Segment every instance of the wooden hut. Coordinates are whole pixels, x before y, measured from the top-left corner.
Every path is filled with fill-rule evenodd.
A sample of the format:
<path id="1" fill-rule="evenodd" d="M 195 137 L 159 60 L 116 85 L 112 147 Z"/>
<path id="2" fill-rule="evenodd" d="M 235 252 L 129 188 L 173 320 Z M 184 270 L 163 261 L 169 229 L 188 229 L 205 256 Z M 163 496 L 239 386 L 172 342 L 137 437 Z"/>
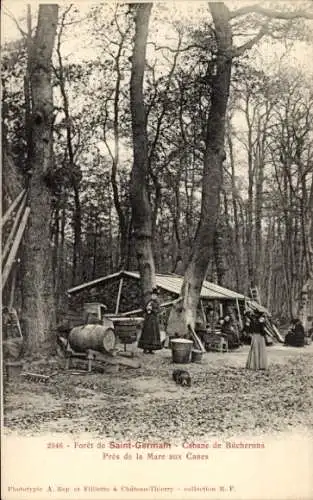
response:
<path id="1" fill-rule="evenodd" d="M 70 311 L 83 311 L 84 304 L 87 302 L 97 302 L 107 305 L 106 315 L 122 315 L 126 316 L 139 315 L 142 313 L 142 301 L 139 272 L 121 271 L 74 287 L 68 290 Z M 263 307 L 247 298 L 243 295 L 231 290 L 210 282 L 204 281 L 201 292 L 199 307 L 199 313 L 204 312 L 209 304 L 213 304 L 221 316 L 229 306 L 236 310 L 240 323 L 243 311 L 247 304 L 253 308 L 268 312 Z M 165 311 L 179 296 L 183 281 L 183 277 L 175 274 L 156 274 L 156 284 L 159 289 L 161 305 Z"/>

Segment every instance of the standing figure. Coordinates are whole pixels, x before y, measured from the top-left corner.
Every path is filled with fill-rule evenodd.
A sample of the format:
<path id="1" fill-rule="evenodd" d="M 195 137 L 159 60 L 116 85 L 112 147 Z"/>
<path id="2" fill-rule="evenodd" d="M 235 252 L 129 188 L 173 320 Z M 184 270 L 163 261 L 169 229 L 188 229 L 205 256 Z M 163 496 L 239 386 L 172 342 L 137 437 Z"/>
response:
<path id="1" fill-rule="evenodd" d="M 160 307 L 158 297 L 158 289 L 153 289 L 151 294 L 151 298 L 146 305 L 145 309 L 145 313 L 141 336 L 138 343 L 138 347 L 142 349 L 145 354 L 153 354 L 153 351 L 162 349 L 160 333 L 159 321 L 158 316 L 160 311 Z"/>
<path id="2" fill-rule="evenodd" d="M 251 334 L 251 343 L 249 352 L 246 364 L 246 369 L 257 370 L 268 370 L 268 364 L 266 348 L 265 335 L 266 335 L 265 328 L 265 317 L 260 313 L 250 318 L 251 322 L 249 327 Z"/>

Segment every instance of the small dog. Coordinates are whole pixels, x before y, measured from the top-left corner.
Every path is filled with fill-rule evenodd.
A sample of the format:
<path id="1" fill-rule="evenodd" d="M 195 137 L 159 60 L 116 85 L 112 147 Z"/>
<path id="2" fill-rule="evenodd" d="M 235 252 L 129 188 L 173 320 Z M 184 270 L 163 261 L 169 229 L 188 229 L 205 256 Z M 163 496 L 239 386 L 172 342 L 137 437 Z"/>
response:
<path id="1" fill-rule="evenodd" d="M 179 369 L 175 369 L 173 372 L 172 377 L 173 375 L 173 380 L 179 385 L 189 387 L 191 386 L 191 377 L 188 371 Z"/>

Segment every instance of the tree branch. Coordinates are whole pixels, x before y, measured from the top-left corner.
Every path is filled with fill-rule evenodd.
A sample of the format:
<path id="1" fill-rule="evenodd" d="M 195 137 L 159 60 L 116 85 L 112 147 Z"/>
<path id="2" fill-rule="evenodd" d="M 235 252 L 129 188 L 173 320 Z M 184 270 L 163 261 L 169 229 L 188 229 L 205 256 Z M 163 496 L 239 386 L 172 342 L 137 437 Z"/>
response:
<path id="1" fill-rule="evenodd" d="M 155 51 L 163 50 L 167 50 L 170 52 L 174 53 L 178 52 L 181 53 L 187 51 L 188 51 L 194 48 L 202 50 L 207 50 L 207 48 L 206 47 L 201 45 L 202 44 L 191 44 L 182 48 L 177 49 L 167 46 L 158 46 L 155 42 L 151 41 L 146 44 L 153 46 Z"/>
<path id="2" fill-rule="evenodd" d="M 230 19 L 251 13 L 259 14 L 269 18 L 274 18 L 284 20 L 288 20 L 300 18 L 313 19 L 313 13 L 308 12 L 303 10 L 296 10 L 292 12 L 288 12 L 278 11 L 274 9 L 270 9 L 264 8 L 259 4 L 255 4 L 248 6 L 242 7 L 230 13 Z"/>
<path id="3" fill-rule="evenodd" d="M 23 38 L 27 38 L 27 34 L 20 26 L 17 20 L 11 12 L 6 8 L 5 7 L 4 14 L 6 15 L 14 22 L 18 30 L 23 37 Z"/>
<path id="4" fill-rule="evenodd" d="M 242 55 L 245 51 L 249 50 L 257 43 L 267 34 L 270 32 L 268 30 L 269 22 L 268 20 L 261 28 L 258 34 L 250 40 L 242 45 L 232 50 L 232 56 L 235 57 Z"/>

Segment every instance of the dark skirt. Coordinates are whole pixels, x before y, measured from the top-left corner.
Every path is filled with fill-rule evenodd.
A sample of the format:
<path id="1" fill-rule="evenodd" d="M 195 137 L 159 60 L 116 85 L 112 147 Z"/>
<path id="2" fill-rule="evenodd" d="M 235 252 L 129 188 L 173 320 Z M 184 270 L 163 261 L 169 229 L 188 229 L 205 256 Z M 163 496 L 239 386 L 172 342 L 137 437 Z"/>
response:
<path id="1" fill-rule="evenodd" d="M 240 342 L 239 338 L 234 331 L 229 333 L 227 333 L 226 337 L 228 341 L 228 348 L 231 349 L 235 349 L 239 347 L 240 346 Z"/>
<path id="2" fill-rule="evenodd" d="M 288 332 L 285 338 L 285 345 L 287 345 L 295 347 L 303 347 L 305 344 L 305 340 L 304 335 L 302 335 L 298 333 Z"/>
<path id="3" fill-rule="evenodd" d="M 146 314 L 143 325 L 142 330 L 141 336 L 138 343 L 138 347 L 147 350 L 158 350 L 162 349 L 160 334 L 159 324 L 157 315 L 153 313 L 149 314 Z"/>
<path id="4" fill-rule="evenodd" d="M 266 348 L 265 339 L 263 335 L 259 334 L 253 334 L 252 336 L 250 349 L 249 352 L 246 364 L 246 369 L 257 370 L 264 370 L 268 369 L 268 365 Z"/>

